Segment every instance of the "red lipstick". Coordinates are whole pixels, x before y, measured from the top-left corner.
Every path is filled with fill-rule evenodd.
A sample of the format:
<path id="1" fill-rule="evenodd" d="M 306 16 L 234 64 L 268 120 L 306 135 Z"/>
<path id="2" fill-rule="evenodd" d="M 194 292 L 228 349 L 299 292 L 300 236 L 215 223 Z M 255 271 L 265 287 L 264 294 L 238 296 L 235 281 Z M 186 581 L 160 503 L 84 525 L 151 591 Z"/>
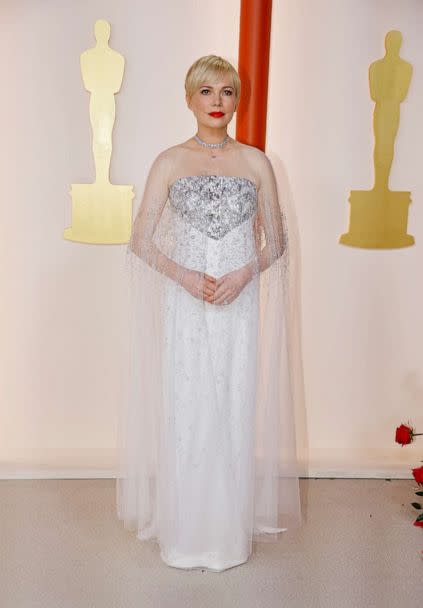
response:
<path id="1" fill-rule="evenodd" d="M 215 117 L 220 117 L 224 115 L 224 113 L 222 112 L 210 112 L 209 115 Z"/>

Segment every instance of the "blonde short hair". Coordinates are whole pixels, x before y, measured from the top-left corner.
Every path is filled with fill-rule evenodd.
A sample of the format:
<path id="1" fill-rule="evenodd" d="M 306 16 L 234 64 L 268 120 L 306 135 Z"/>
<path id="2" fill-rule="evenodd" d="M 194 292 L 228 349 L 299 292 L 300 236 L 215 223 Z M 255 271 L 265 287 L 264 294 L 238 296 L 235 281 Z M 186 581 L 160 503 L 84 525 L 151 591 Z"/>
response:
<path id="1" fill-rule="evenodd" d="M 241 82 L 238 73 L 231 63 L 219 56 L 215 55 L 208 55 L 200 58 L 193 63 L 186 74 L 185 83 L 185 90 L 189 100 L 201 84 L 208 82 L 217 82 L 220 76 L 224 74 L 229 73 L 232 79 L 236 101 L 239 101 L 241 90 Z"/>

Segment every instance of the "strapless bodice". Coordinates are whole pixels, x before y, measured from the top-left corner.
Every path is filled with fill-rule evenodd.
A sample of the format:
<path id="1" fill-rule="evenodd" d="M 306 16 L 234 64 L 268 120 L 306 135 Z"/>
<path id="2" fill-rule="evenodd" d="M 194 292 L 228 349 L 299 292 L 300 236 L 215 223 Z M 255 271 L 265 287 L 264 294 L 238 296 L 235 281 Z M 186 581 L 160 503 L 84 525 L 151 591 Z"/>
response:
<path id="1" fill-rule="evenodd" d="M 220 175 L 193 175 L 178 178 L 169 186 L 169 199 L 171 207 L 187 222 L 202 233 L 216 240 L 223 238 L 226 234 L 253 216 L 257 209 L 257 188 L 253 181 L 245 177 Z"/>

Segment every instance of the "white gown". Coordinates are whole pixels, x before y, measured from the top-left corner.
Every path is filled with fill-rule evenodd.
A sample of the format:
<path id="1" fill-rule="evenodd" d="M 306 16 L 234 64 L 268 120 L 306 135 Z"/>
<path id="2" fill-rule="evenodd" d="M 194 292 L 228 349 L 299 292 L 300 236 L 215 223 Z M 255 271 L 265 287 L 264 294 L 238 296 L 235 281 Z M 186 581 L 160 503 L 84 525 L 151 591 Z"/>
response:
<path id="1" fill-rule="evenodd" d="M 166 396 L 167 410 L 165 443 L 169 467 L 173 467 L 173 473 L 169 478 L 174 482 L 175 510 L 173 515 L 179 523 L 173 528 L 174 534 L 162 548 L 162 559 L 170 565 L 181 567 L 205 567 L 220 571 L 248 560 L 250 532 L 246 526 L 253 507 L 253 479 L 251 475 L 251 456 L 254 452 L 255 359 L 257 354 L 258 280 L 256 276 L 232 303 L 226 306 L 218 306 L 196 299 L 175 282 L 169 282 L 166 294 Z M 216 278 L 249 262 L 254 255 L 253 219 L 256 197 L 254 184 L 241 177 L 215 176 L 192 176 L 178 181 L 171 190 L 178 201 L 175 231 L 180 234 L 181 246 L 176 248 L 179 254 L 176 261 L 186 267 L 202 271 L 206 259 L 206 272 Z M 199 219 L 197 200 L 195 206 L 197 223 L 191 216 L 192 200 L 200 183 L 203 195 L 212 194 L 217 196 L 217 206 L 231 206 L 231 219 L 226 219 L 228 232 L 222 237 L 219 231 L 224 221 L 223 213 L 216 213 L 216 232 L 204 239 L 202 231 L 208 226 L 206 204 Z M 183 246 L 186 238 L 192 243 L 190 247 Z"/>
<path id="2" fill-rule="evenodd" d="M 134 298 L 131 391 L 121 447 L 123 457 L 118 482 L 118 515 L 129 529 L 135 529 L 140 540 L 154 539 L 159 542 L 161 559 L 169 566 L 188 569 L 199 568 L 222 571 L 247 561 L 252 551 L 252 538 L 273 537 L 287 528 L 280 526 L 281 502 L 286 501 L 285 516 L 298 517 L 298 480 L 294 462 L 292 438 L 287 439 L 292 429 L 284 427 L 286 441 L 285 460 L 276 463 L 280 447 L 275 429 L 282 423 L 280 409 L 284 408 L 285 422 L 292 423 L 290 405 L 282 395 L 278 397 L 269 379 L 269 361 L 276 356 L 272 373 L 282 374 L 277 383 L 284 382 L 278 347 L 272 351 L 272 337 L 283 341 L 283 326 L 277 318 L 271 331 L 260 316 L 260 273 L 255 274 L 230 304 L 216 305 L 194 297 L 176 281 L 157 271 L 158 264 L 144 263 L 148 256 L 140 254 L 135 261 L 138 295 Z M 133 236 L 148 244 L 148 251 L 159 251 L 182 267 L 207 273 L 218 278 L 257 259 L 255 224 L 258 218 L 259 190 L 251 176 L 200 172 L 183 175 L 168 183 L 165 205 L 157 223 L 156 204 L 146 202 L 154 189 L 151 184 L 165 181 L 163 170 L 150 177 L 143 200 L 145 216 L 138 221 L 143 228 Z M 270 290 L 268 281 L 264 295 Z M 267 313 L 272 311 L 265 301 Z"/>

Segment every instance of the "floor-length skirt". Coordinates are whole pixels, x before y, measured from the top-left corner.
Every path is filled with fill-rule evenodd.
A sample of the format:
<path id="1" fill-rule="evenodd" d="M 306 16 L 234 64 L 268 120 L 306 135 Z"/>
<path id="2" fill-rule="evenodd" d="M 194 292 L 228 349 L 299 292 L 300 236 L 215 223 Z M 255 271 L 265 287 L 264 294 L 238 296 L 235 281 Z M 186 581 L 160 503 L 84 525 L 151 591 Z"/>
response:
<path id="1" fill-rule="evenodd" d="M 160 427 L 160 467 L 157 500 L 158 535 L 162 558 L 168 565 L 183 568 L 206 568 L 219 571 L 246 562 L 252 550 L 252 531 L 254 515 L 254 478 L 256 379 L 258 316 L 258 278 L 253 278 L 230 304 L 215 305 L 196 298 L 175 282 L 167 281 L 164 302 L 164 324 L 163 409 Z M 182 247 L 179 261 L 188 267 L 205 271 L 216 278 L 247 263 L 253 254 L 251 221 L 247 221 L 220 240 L 209 238 L 202 240 L 204 258 L 187 258 Z M 199 250 L 194 247 L 185 251 L 192 252 Z"/>

